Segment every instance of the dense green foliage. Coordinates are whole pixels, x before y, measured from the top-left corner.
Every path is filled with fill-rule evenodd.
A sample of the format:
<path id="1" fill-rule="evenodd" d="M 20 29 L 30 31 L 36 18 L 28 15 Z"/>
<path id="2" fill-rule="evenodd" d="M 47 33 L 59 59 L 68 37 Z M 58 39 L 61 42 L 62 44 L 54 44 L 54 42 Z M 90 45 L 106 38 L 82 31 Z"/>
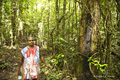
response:
<path id="1" fill-rule="evenodd" d="M 120 36 L 119 38 L 120 32 L 120 1 L 118 0 L 100 0 L 100 23 L 98 29 L 98 37 L 95 37 L 98 39 L 97 46 L 97 52 L 94 52 L 98 55 L 94 56 L 90 55 L 90 56 L 79 53 L 80 49 L 79 47 L 80 45 L 80 30 L 79 30 L 82 24 L 82 20 L 87 20 L 82 16 L 84 13 L 84 7 L 88 9 L 92 17 L 92 12 L 90 12 L 91 11 L 87 6 L 88 4 L 84 0 L 1 0 L 0 3 L 0 47 L 14 48 L 15 47 L 19 48 L 21 44 L 25 42 L 28 36 L 34 36 L 36 40 L 36 44 L 41 46 L 43 48 L 47 48 L 47 52 L 51 54 L 52 54 L 52 58 L 49 59 L 52 66 L 58 69 L 58 73 L 63 70 L 64 72 L 64 68 L 69 71 L 70 69 L 69 73 L 74 75 L 78 77 L 78 73 L 80 73 L 76 71 L 80 69 L 82 64 L 79 64 L 83 61 L 83 57 L 87 57 L 89 64 L 94 64 L 88 66 L 91 67 L 91 71 L 93 75 L 97 75 L 101 74 L 108 75 L 113 75 L 115 80 L 120 78 L 120 64 L 119 60 L 120 50 Z M 57 73 L 49 75 L 52 79 L 54 78 L 59 79 L 59 74 L 57 77 L 55 76 Z M 0 68 L 4 69 L 3 68 L 9 65 L 8 62 L 5 63 L 1 65 L 0 64 Z M 93 65 L 97 67 L 98 72 L 96 72 L 92 69 Z M 0 57 L 4 55 L 5 55 L 1 50 L 0 55 Z M 111 52 L 115 52 L 115 55 L 112 55 Z"/>

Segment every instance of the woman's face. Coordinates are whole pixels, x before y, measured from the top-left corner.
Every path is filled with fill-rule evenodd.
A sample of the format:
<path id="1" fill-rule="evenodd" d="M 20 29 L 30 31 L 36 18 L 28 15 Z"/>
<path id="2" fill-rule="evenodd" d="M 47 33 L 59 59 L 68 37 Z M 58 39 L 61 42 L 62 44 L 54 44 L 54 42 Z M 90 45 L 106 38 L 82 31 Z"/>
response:
<path id="1" fill-rule="evenodd" d="M 28 40 L 28 44 L 29 46 L 33 46 L 34 45 L 34 41 L 33 37 L 29 37 Z"/>

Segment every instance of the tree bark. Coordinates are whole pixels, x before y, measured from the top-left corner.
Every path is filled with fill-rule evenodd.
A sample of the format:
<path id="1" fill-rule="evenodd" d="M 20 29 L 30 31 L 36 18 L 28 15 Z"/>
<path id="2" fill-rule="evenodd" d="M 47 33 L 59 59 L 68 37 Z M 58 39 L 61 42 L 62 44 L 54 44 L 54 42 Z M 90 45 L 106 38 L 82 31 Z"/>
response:
<path id="1" fill-rule="evenodd" d="M 92 36 L 91 40 L 92 38 L 91 45 L 91 52 L 94 52 L 97 48 L 98 40 L 99 36 L 98 35 L 98 31 L 100 23 L 100 3 L 99 5 L 100 1 L 101 0 L 94 0 L 94 9 L 90 11 L 92 11 L 92 26 L 93 26 L 92 30 L 92 34 L 91 38 Z M 92 55 L 92 54 L 91 53 L 91 55 Z"/>
<path id="2" fill-rule="evenodd" d="M 99 1 L 95 0 L 94 1 L 92 0 L 86 0 L 82 3 L 84 3 L 82 7 L 82 16 L 80 30 L 80 53 L 82 53 L 87 56 L 87 57 L 91 55 L 93 51 L 97 49 L 97 40 L 96 36 L 97 38 L 99 24 L 100 18 L 100 14 L 99 3 L 98 5 Z M 95 79 L 91 73 L 89 67 L 89 62 L 87 61 L 88 59 L 84 57 L 82 57 L 83 61 L 83 63 L 81 64 L 83 64 L 81 68 L 82 68 L 82 72 L 83 74 L 81 75 L 81 79 L 86 80 L 93 80 Z"/>

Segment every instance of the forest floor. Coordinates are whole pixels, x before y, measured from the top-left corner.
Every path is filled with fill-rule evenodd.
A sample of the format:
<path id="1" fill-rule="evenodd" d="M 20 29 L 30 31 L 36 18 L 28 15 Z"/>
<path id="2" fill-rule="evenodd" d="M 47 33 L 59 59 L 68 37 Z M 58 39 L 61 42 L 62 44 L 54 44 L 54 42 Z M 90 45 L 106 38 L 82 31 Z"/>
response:
<path id="1" fill-rule="evenodd" d="M 0 48 L 0 80 L 17 80 L 18 76 L 17 73 L 18 69 L 18 65 L 20 58 L 21 51 L 18 47 L 18 49 L 16 49 Z M 45 66 L 43 63 L 42 64 L 40 60 L 41 72 L 39 76 L 38 80 L 76 80 L 72 78 L 74 78 L 74 75 L 69 72 L 69 71 L 65 69 L 61 70 L 57 70 L 57 69 L 53 67 L 50 69 L 49 69 L 46 67 Z M 47 64 L 51 64 L 50 62 L 52 58 L 52 54 L 50 52 L 48 55 L 47 50 L 48 49 L 44 49 L 44 47 L 41 51 L 42 54 Z"/>
<path id="2" fill-rule="evenodd" d="M 14 49 L 0 48 L 0 80 L 17 80 L 18 76 L 17 73 L 18 69 L 18 65 L 20 58 L 20 53 L 21 55 L 20 49 Z M 45 80 L 45 76 L 46 76 L 42 71 L 40 75 L 42 76 L 38 78 L 42 78 L 38 80 Z M 43 54 L 45 61 L 47 57 L 48 56 L 50 55 L 47 55 L 44 53 Z M 48 68 L 44 67 L 44 65 L 40 66 L 44 68 L 44 70 Z"/>
<path id="3" fill-rule="evenodd" d="M 1 67 L 0 72 L 0 80 L 17 80 L 17 74 L 18 64 L 20 57 L 20 50 L 18 49 L 13 49 L 1 48 L 0 51 L 0 58 L 1 56 L 0 60 L 1 58 L 0 63 L 1 66 L 0 69 Z"/>

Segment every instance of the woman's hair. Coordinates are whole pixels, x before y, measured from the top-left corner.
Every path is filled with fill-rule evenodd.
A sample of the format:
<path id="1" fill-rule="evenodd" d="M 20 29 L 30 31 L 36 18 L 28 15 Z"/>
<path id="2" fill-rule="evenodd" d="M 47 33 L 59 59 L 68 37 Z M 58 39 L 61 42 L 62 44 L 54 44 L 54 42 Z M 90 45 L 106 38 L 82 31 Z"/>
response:
<path id="1" fill-rule="evenodd" d="M 32 39 L 34 40 L 34 37 L 31 36 L 27 38 L 27 40 Z"/>

